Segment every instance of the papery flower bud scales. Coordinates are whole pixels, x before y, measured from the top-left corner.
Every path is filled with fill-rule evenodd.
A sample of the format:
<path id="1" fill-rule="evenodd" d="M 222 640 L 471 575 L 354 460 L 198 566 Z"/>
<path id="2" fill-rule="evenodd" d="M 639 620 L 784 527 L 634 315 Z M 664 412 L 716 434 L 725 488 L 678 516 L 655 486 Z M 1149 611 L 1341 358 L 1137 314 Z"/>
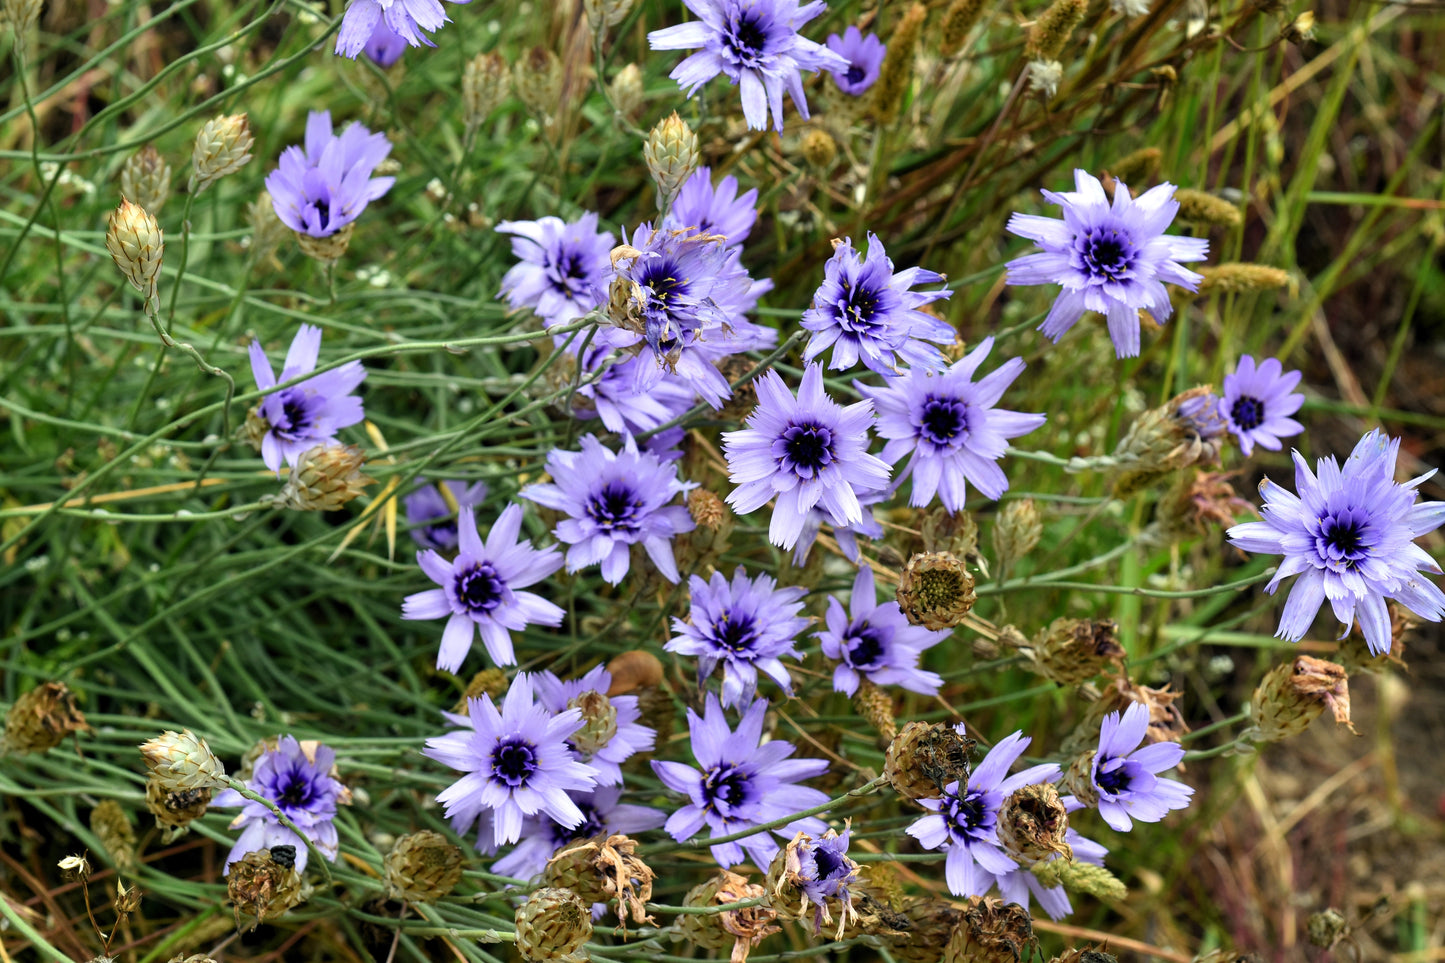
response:
<path id="1" fill-rule="evenodd" d="M 139 747 L 144 760 L 165 792 L 174 792 L 198 789 L 224 789 L 230 787 L 224 767 L 202 739 L 186 728 L 178 733 L 170 729 Z"/>
<path id="2" fill-rule="evenodd" d="M 44 752 L 58 745 L 72 732 L 87 731 L 91 728 L 76 705 L 75 696 L 65 683 L 48 681 L 20 695 L 6 714 L 3 737 L 0 741 L 0 754 Z"/>
<path id="3" fill-rule="evenodd" d="M 448 895 L 461 880 L 464 862 L 463 852 L 441 834 L 429 829 L 399 837 L 384 861 L 384 881 L 391 898 L 413 902 L 431 902 Z"/>
<path id="4" fill-rule="evenodd" d="M 198 194 L 220 178 L 237 171 L 251 160 L 250 150 L 255 140 L 249 129 L 247 113 L 221 116 L 208 121 L 197 135 L 193 151 L 193 171 L 189 186 L 191 194 Z"/>
<path id="5" fill-rule="evenodd" d="M 697 134 L 674 112 L 653 127 L 643 148 L 644 158 L 657 189 L 659 209 L 667 207 L 697 167 L 699 162 Z"/>
<path id="6" fill-rule="evenodd" d="M 475 131 L 480 125 L 507 97 L 508 65 L 499 52 L 494 51 L 487 53 L 479 54 L 466 64 L 462 80 L 462 101 L 467 131 Z"/>
<path id="7" fill-rule="evenodd" d="M 351 445 L 330 444 L 315 446 L 305 451 L 291 466 L 288 480 L 278 498 L 288 508 L 305 511 L 335 511 L 358 496 L 366 486 L 375 481 L 360 471 L 365 459 L 360 449 Z"/>
<path id="8" fill-rule="evenodd" d="M 515 913 L 516 947 L 523 959 L 530 962 L 567 959 L 590 939 L 593 927 L 589 907 L 571 890 L 544 887 L 533 891 Z"/>
<path id="9" fill-rule="evenodd" d="M 146 313 L 154 313 L 159 307 L 157 282 L 163 258 L 164 248 L 163 234 L 155 218 L 141 206 L 123 198 L 121 204 L 110 214 L 105 241 L 106 247 L 117 266 L 132 286 L 144 296 Z"/>
<path id="10" fill-rule="evenodd" d="M 159 213 L 170 192 L 171 168 L 153 145 L 146 145 L 143 149 L 131 156 L 122 167 L 120 182 L 122 196 L 131 200 L 152 214 Z"/>

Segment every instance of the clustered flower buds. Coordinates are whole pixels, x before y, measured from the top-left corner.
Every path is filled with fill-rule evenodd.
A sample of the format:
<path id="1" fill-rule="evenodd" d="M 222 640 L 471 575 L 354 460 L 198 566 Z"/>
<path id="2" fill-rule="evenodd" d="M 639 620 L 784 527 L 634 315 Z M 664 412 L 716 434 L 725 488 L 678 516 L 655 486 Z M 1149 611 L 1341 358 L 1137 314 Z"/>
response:
<path id="1" fill-rule="evenodd" d="M 641 71 L 636 63 L 627 63 L 613 78 L 608 87 L 608 92 L 612 103 L 617 111 L 625 118 L 634 118 L 641 108 L 645 93 Z"/>
<path id="2" fill-rule="evenodd" d="M 666 209 L 683 185 L 692 175 L 699 163 L 698 141 L 695 132 L 674 112 L 654 126 L 643 148 L 644 158 L 657 189 L 658 208 Z"/>
<path id="3" fill-rule="evenodd" d="M 141 206 L 123 198 L 121 203 L 110 216 L 105 241 L 106 246 L 118 268 L 134 288 L 144 296 L 144 307 L 147 314 L 153 314 L 159 309 L 158 280 L 164 252 L 163 234 L 155 218 Z"/>
<path id="4" fill-rule="evenodd" d="M 37 22 L 43 5 L 43 0 L 5 0 L 0 6 L 0 11 L 13 27 L 17 37 L 23 35 L 31 26 Z"/>
<path id="5" fill-rule="evenodd" d="M 891 124 L 896 120 L 912 84 L 917 45 L 927 16 L 927 7 L 922 3 L 913 3 L 900 17 L 887 40 L 886 51 L 877 81 L 871 90 L 871 104 L 873 112 L 880 124 Z"/>
<path id="6" fill-rule="evenodd" d="M 57 746 L 72 732 L 90 731 L 90 727 L 76 704 L 74 693 L 62 682 L 48 682 L 37 686 L 20 695 L 6 714 L 3 737 L 0 741 L 0 755 L 12 753 L 41 753 Z"/>
<path id="7" fill-rule="evenodd" d="M 238 170 L 251 160 L 250 150 L 255 140 L 250 131 L 247 113 L 221 116 L 208 121 L 197 135 L 193 151 L 193 170 L 188 189 L 194 195 L 200 193 L 217 180 Z"/>

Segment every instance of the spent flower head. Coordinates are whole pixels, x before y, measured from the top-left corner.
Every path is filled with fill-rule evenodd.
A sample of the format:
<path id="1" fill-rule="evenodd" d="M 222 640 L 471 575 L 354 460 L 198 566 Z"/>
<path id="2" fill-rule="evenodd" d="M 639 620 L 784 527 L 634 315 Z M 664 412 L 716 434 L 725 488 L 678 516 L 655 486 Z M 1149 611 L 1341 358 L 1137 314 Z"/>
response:
<path id="1" fill-rule="evenodd" d="M 857 26 L 850 25 L 842 35 L 830 34 L 826 41 L 826 47 L 847 61 L 846 68 L 830 70 L 834 80 L 841 91 L 852 96 L 860 96 L 871 88 L 879 77 L 887 48 L 873 33 L 863 34 Z"/>
<path id="2" fill-rule="evenodd" d="M 838 662 L 833 674 L 834 690 L 851 696 L 858 690 L 861 680 L 866 679 L 879 686 L 894 685 L 926 695 L 936 695 L 944 680 L 935 673 L 921 669 L 919 663 L 923 652 L 949 638 L 952 632 L 944 630 L 935 631 L 909 623 L 896 601 L 878 603 L 873 570 L 864 563 L 855 578 L 848 611 L 835 597 L 830 597 L 826 617 L 826 630 L 817 634 L 824 655 Z"/>
<path id="3" fill-rule="evenodd" d="M 336 368 L 266 395 L 255 409 L 265 428 L 260 444 L 262 458 L 268 468 L 279 473 L 283 463 L 294 465 L 302 454 L 315 446 L 335 443 L 338 430 L 362 422 L 364 415 L 362 401 L 352 393 L 366 377 L 366 372 L 359 361 L 351 361 Z M 249 351 L 252 372 L 258 389 L 265 390 L 314 370 L 318 362 L 322 331 L 318 326 L 302 324 L 293 338 L 278 379 L 259 341 L 252 342 Z"/>
<path id="4" fill-rule="evenodd" d="M 1230 432 L 1234 434 L 1244 455 L 1251 455 L 1256 444 L 1275 452 L 1283 447 L 1280 439 L 1303 433 L 1303 426 L 1291 416 L 1304 404 L 1304 394 L 1293 391 L 1303 377 L 1299 370 L 1284 372 L 1281 362 L 1275 358 L 1267 358 L 1258 364 L 1252 356 L 1245 355 L 1240 357 L 1234 372 L 1224 375 L 1222 397 L 1219 403 L 1219 412 Z"/>
<path id="5" fill-rule="evenodd" d="M 392 146 L 384 133 L 374 133 L 353 121 L 339 136 L 335 135 L 329 111 L 311 111 L 308 116 L 304 145 L 287 147 L 281 155 L 277 169 L 268 174 L 265 182 L 277 216 L 297 233 L 317 238 L 331 236 L 354 222 L 370 202 L 386 194 L 396 178 L 370 176 L 387 156 Z"/>
<path id="6" fill-rule="evenodd" d="M 338 805 L 350 802 L 350 790 L 334 776 L 335 753 L 331 748 L 315 743 L 301 743 L 292 736 L 284 735 L 254 761 L 247 787 L 274 804 L 328 860 L 335 860 L 339 845 L 337 831 L 333 823 Z M 217 808 L 241 807 L 241 811 L 229 828 L 243 830 L 226 858 L 226 871 L 248 853 L 278 846 L 295 846 L 295 871 L 304 872 L 309 857 L 305 841 L 283 825 L 269 807 L 244 797 L 236 790 L 228 788 L 213 799 L 211 805 Z"/>

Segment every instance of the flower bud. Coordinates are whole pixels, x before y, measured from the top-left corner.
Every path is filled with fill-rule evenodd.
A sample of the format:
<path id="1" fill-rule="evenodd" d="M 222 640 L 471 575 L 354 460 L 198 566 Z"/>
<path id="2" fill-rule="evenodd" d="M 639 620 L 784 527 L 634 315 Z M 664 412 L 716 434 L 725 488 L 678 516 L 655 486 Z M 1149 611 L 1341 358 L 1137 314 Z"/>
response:
<path id="1" fill-rule="evenodd" d="M 237 927 L 241 927 L 241 918 L 243 914 L 254 919 L 252 928 L 266 920 L 280 916 L 287 910 L 299 904 L 304 898 L 302 882 L 294 867 L 276 859 L 271 850 L 260 850 L 248 853 L 239 861 L 232 863 L 227 874 L 228 896 L 232 903 Z"/>
<path id="2" fill-rule="evenodd" d="M 645 94 L 642 72 L 636 63 L 628 63 L 614 77 L 608 88 L 611 100 L 616 110 L 628 119 L 635 118 L 641 110 Z"/>
<path id="3" fill-rule="evenodd" d="M 1070 891 L 1088 894 L 1098 899 L 1119 902 L 1128 896 L 1128 888 L 1104 867 L 1077 860 L 1055 858 L 1036 862 L 1029 869 L 1045 888 L 1063 886 Z"/>
<path id="4" fill-rule="evenodd" d="M 908 722 L 891 742 L 886 753 L 884 774 L 895 791 L 909 799 L 941 798 L 944 789 L 952 782 L 966 784 L 969 774 L 969 754 L 976 743 L 950 725 Z"/>
<path id="5" fill-rule="evenodd" d="M 936 630 L 954 627 L 962 622 L 975 604 L 974 579 L 960 559 L 949 552 L 916 554 L 910 558 L 900 578 L 896 595 L 901 609 L 910 623 Z"/>
<path id="6" fill-rule="evenodd" d="M 944 955 L 944 963 L 1013 963 L 1028 958 L 1038 941 L 1032 930 L 1032 919 L 1024 908 L 1014 903 L 1005 904 L 1001 899 L 975 896 L 968 898 L 962 910 L 961 918 L 953 931 Z"/>
<path id="7" fill-rule="evenodd" d="M 1308 917 L 1306 929 L 1308 941 L 1313 945 L 1328 950 L 1349 937 L 1351 928 L 1345 916 L 1337 909 L 1330 907 L 1324 910 L 1314 913 Z"/>
<path id="8" fill-rule="evenodd" d="M 987 0 L 953 0 L 946 9 L 939 26 L 940 46 L 940 54 L 943 58 L 951 59 L 961 51 L 969 34 L 982 17 Z"/>
<path id="9" fill-rule="evenodd" d="M 652 129 L 643 148 L 644 158 L 657 189 L 658 208 L 666 208 L 683 185 L 696 169 L 699 162 L 697 134 L 674 112 Z"/>
<path id="10" fill-rule="evenodd" d="M 89 825 L 117 870 L 123 873 L 129 873 L 134 869 L 136 854 L 136 836 L 130 819 L 123 807 L 115 799 L 105 799 L 96 805 L 89 816 Z"/>
<path id="11" fill-rule="evenodd" d="M 189 830 L 189 824 L 205 814 L 213 795 L 212 788 L 199 788 L 169 791 L 164 788 L 161 782 L 153 772 L 146 780 L 146 806 L 155 818 L 157 827 L 162 830 L 162 842 L 169 843 L 183 835 Z"/>
<path id="12" fill-rule="evenodd" d="M 273 201 L 269 193 L 263 190 L 247 209 L 249 223 L 252 231 L 250 248 L 251 256 L 258 261 L 274 253 L 290 231 L 276 214 Z"/>
<path id="13" fill-rule="evenodd" d="M 1259 742 L 1275 742 L 1303 732 L 1328 706 L 1337 722 L 1355 731 L 1351 721 L 1347 674 L 1342 667 L 1334 663 L 1301 654 L 1290 663 L 1279 665 L 1269 671 L 1255 690 L 1250 709 L 1252 726 L 1240 736 Z"/>
<path id="14" fill-rule="evenodd" d="M 1042 535 L 1043 528 L 1040 514 L 1033 500 L 1026 498 L 1007 501 L 1001 508 L 996 519 L 993 534 L 993 543 L 998 563 L 1001 567 L 1010 568 L 1036 547 Z"/>
<path id="15" fill-rule="evenodd" d="M 302 252 L 328 269 L 334 266 L 347 252 L 354 231 L 355 221 L 346 224 L 331 234 L 319 237 L 300 232 L 294 232 Z"/>
<path id="16" fill-rule="evenodd" d="M 117 266 L 132 286 L 144 296 L 147 314 L 155 312 L 159 307 L 157 282 L 162 262 L 164 249 L 163 234 L 155 218 L 141 206 L 123 198 L 121 204 L 110 214 L 105 241 L 106 247 Z"/>
<path id="17" fill-rule="evenodd" d="M 1242 220 L 1238 205 L 1203 191 L 1179 187 L 1174 194 L 1174 199 L 1179 203 L 1179 209 L 1176 215 L 1177 220 L 1208 226 L 1231 227 L 1239 225 Z"/>
<path id="18" fill-rule="evenodd" d="M 1039 633 L 1029 645 L 1020 648 L 1020 652 L 1029 660 L 1028 667 L 1033 671 L 1062 685 L 1078 685 L 1102 673 L 1112 664 L 1120 664 L 1126 653 L 1117 640 L 1117 623 L 1111 620 L 1095 620 L 1059 618 Z"/>
<path id="19" fill-rule="evenodd" d="M 987 572 L 986 566 L 978 549 L 979 529 L 972 515 L 968 511 L 950 512 L 941 505 L 917 514 L 922 516 L 918 523 L 923 552 L 948 553 Z"/>
<path id="20" fill-rule="evenodd" d="M 535 45 L 523 59 L 516 64 L 513 74 L 514 83 L 519 99 L 545 124 L 550 124 L 559 113 L 563 82 L 562 67 L 556 54 L 550 49 Z"/>
<path id="21" fill-rule="evenodd" d="M 39 685 L 20 695 L 6 714 L 3 737 L 0 741 L 0 755 L 11 753 L 41 753 L 57 746 L 72 732 L 92 731 L 83 714 L 76 705 L 75 696 L 63 682 L 48 682 Z"/>
<path id="22" fill-rule="evenodd" d="M 191 194 L 198 194 L 211 184 L 223 177 L 237 171 L 251 160 L 250 150 L 254 142 L 245 113 L 217 117 L 207 122 L 197 135 L 193 151 L 193 171 L 189 186 Z"/>
<path id="23" fill-rule="evenodd" d="M 390 898 L 410 902 L 433 902 L 449 894 L 461 880 L 464 861 L 463 851 L 439 833 L 427 829 L 399 837 L 384 860 L 384 881 Z"/>
<path id="24" fill-rule="evenodd" d="M 303 453 L 291 467 L 289 477 L 279 496 L 280 501 L 289 508 L 304 511 L 335 511 L 359 495 L 374 480 L 359 471 L 365 459 L 360 449 L 353 445 L 316 445 Z"/>
<path id="25" fill-rule="evenodd" d="M 186 729 L 179 733 L 169 730 L 143 744 L 139 748 L 144 760 L 164 792 L 170 793 L 195 789 L 223 789 L 229 786 L 224 767 L 202 739 Z"/>
<path id="26" fill-rule="evenodd" d="M 158 214 L 169 195 L 172 170 L 153 145 L 146 145 L 142 150 L 132 155 L 122 167 L 120 182 L 122 197 L 131 199 L 142 208 L 153 214 Z"/>
<path id="27" fill-rule="evenodd" d="M 468 132 L 475 131 L 507 97 L 508 65 L 500 54 L 495 51 L 476 55 L 465 67 L 462 80 L 462 99 L 464 119 Z"/>
<path id="28" fill-rule="evenodd" d="M 1057 61 L 1072 32 L 1083 20 L 1087 7 L 1087 0 L 1055 0 L 1052 4 L 1042 13 L 1029 29 L 1024 49 L 1025 59 L 1032 61 Z"/>
<path id="29" fill-rule="evenodd" d="M 595 691 L 588 691 L 568 700 L 567 709 L 576 708 L 582 712 L 583 725 L 570 736 L 569 740 L 579 752 L 589 756 L 603 749 L 617 733 L 617 710 L 611 703 L 606 695 Z"/>
<path id="30" fill-rule="evenodd" d="M 1007 797 L 997 816 L 997 834 L 1000 845 L 1016 861 L 1027 866 L 1057 853 L 1070 861 L 1073 857 L 1072 847 L 1067 843 L 1068 814 L 1056 788 L 1050 782 L 1023 786 Z"/>
<path id="31" fill-rule="evenodd" d="M 636 841 L 625 835 L 616 834 L 570 843 L 559 850 L 548 862 L 542 875 L 545 885 L 573 891 L 586 903 L 606 903 L 612 905 L 624 927 L 630 917 L 634 923 L 652 922 L 645 905 L 652 897 L 652 884 L 655 874 L 636 853 Z"/>
<path id="32" fill-rule="evenodd" d="M 1289 273 L 1280 269 L 1258 264 L 1233 262 L 1201 266 L 1199 272 L 1204 279 L 1192 297 L 1199 298 L 1218 293 L 1234 293 L 1251 291 L 1274 290 L 1287 286 L 1291 281 Z"/>
<path id="33" fill-rule="evenodd" d="M 570 957 L 590 939 L 593 930 L 589 906 L 570 890 L 554 888 L 540 888 L 532 892 L 527 901 L 515 912 L 516 947 L 523 959 L 529 961 L 559 960 Z"/>
<path id="34" fill-rule="evenodd" d="M 1075 757 L 1064 772 L 1062 783 L 1066 789 L 1086 807 L 1096 806 L 1098 799 L 1098 788 L 1094 781 L 1093 765 L 1097 755 L 1097 750 L 1090 750 Z"/>
<path id="35" fill-rule="evenodd" d="M 810 126 L 803 132 L 799 146 L 803 157 L 808 164 L 820 173 L 825 173 L 832 169 L 837 156 L 837 143 L 828 131 L 820 127 Z"/>
<path id="36" fill-rule="evenodd" d="M 871 109 L 881 125 L 893 124 L 911 87 L 917 45 L 927 14 L 926 4 L 914 2 L 905 12 L 894 28 L 886 43 L 886 50 L 878 78 L 871 91 Z"/>
<path id="37" fill-rule="evenodd" d="M 594 32 L 600 32 L 621 22 L 629 14 L 635 0 L 583 0 L 583 6 L 590 25 Z"/>
<path id="38" fill-rule="evenodd" d="M 467 713 L 467 705 L 470 700 L 479 698 L 484 694 L 490 696 L 498 705 L 509 688 L 510 683 L 505 671 L 494 666 L 476 672 L 467 685 L 462 696 L 452 708 L 453 713 Z"/>
<path id="39" fill-rule="evenodd" d="M 877 732 L 881 745 L 889 745 L 898 733 L 891 697 L 881 688 L 865 677 L 861 681 L 858 689 L 853 698 L 853 705 Z"/>

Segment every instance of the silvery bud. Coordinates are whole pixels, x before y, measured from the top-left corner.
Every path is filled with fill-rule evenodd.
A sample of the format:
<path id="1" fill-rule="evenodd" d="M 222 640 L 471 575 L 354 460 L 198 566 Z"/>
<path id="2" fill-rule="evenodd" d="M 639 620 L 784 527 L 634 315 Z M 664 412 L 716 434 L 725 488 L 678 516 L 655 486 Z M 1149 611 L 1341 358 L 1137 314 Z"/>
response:
<path id="1" fill-rule="evenodd" d="M 1007 501 L 999 511 L 993 533 L 993 542 L 999 565 L 1010 567 L 1025 556 L 1037 546 L 1043 530 L 1040 514 L 1033 500 L 1027 498 Z"/>
<path id="2" fill-rule="evenodd" d="M 583 6 L 593 30 L 599 32 L 608 27 L 614 26 L 622 21 L 631 10 L 634 0 L 583 0 Z"/>
<path id="3" fill-rule="evenodd" d="M 462 99 L 464 110 L 464 118 L 468 131 L 474 131 L 507 97 L 508 65 L 499 53 L 493 52 L 479 54 L 466 65 L 462 80 Z"/>
<path id="4" fill-rule="evenodd" d="M 0 12 L 4 13 L 4 18 L 11 23 L 17 36 L 27 31 L 38 19 L 42 8 L 43 0 L 4 0 L 0 5 Z"/>
<path id="5" fill-rule="evenodd" d="M 217 117 L 207 122 L 198 133 L 193 151 L 193 172 L 189 186 L 191 194 L 198 194 L 215 181 L 238 170 L 251 160 L 250 149 L 254 142 L 245 113 Z"/>
<path id="6" fill-rule="evenodd" d="M 155 218 L 141 206 L 123 198 L 120 206 L 110 214 L 105 242 L 107 249 L 118 267 L 132 286 L 144 296 L 146 313 L 151 314 L 158 310 L 159 304 L 157 281 L 163 258 L 164 247 L 163 234 Z"/>
<path id="7" fill-rule="evenodd" d="M 179 733 L 169 730 L 139 746 L 145 762 L 165 792 L 181 792 L 197 789 L 225 789 L 229 786 L 224 767 L 202 739 L 187 729 Z"/>
<path id="8" fill-rule="evenodd" d="M 528 108 L 545 123 L 549 123 L 559 113 L 563 82 L 562 67 L 557 56 L 552 50 L 536 45 L 514 69 L 514 83 L 519 97 Z"/>
<path id="9" fill-rule="evenodd" d="M 696 169 L 699 163 L 698 141 L 696 135 L 674 111 L 669 117 L 659 122 L 652 130 L 644 147 L 644 158 L 657 188 L 659 209 L 667 207 L 683 185 Z"/>
<path id="10" fill-rule="evenodd" d="M 374 481 L 360 472 L 365 459 L 360 449 L 349 445 L 317 445 L 304 452 L 291 467 L 289 478 L 280 495 L 281 502 L 290 508 L 303 511 L 332 511 L 338 509 L 359 495 L 365 486 Z"/>
<path id="11" fill-rule="evenodd" d="M 612 102 L 618 112 L 629 118 L 635 117 L 642 107 L 644 96 L 644 87 L 642 74 L 637 64 L 629 63 L 620 70 L 609 85 L 609 91 Z"/>
<path id="12" fill-rule="evenodd" d="M 148 145 L 128 159 L 122 169 L 120 179 L 122 197 L 130 199 L 150 213 L 158 213 L 169 195 L 172 170 L 170 166 L 152 145 Z"/>

